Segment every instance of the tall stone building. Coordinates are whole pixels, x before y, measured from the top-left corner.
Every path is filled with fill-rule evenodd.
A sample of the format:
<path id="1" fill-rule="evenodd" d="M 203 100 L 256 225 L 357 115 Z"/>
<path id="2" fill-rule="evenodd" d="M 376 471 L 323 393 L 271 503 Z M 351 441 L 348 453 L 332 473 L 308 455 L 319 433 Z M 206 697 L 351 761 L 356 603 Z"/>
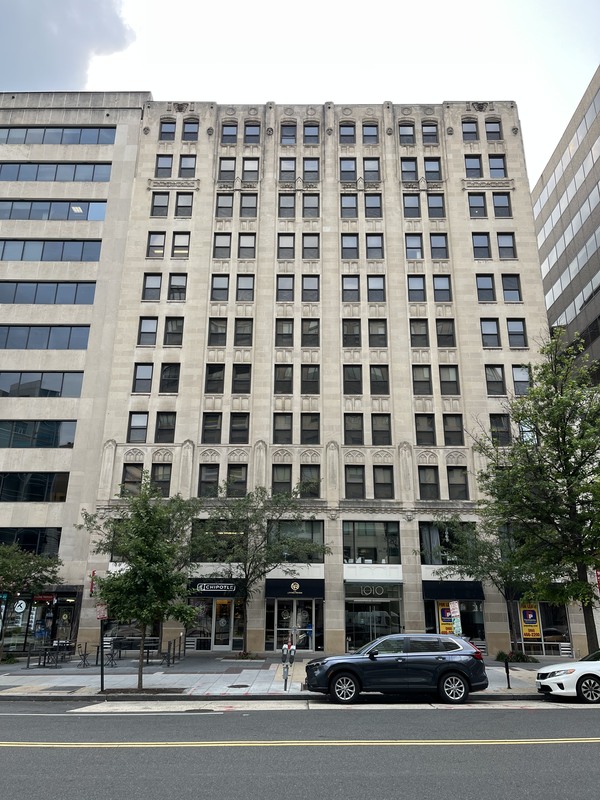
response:
<path id="1" fill-rule="evenodd" d="M 60 553 L 66 583 L 3 613 L 8 636 L 16 648 L 41 635 L 92 640 L 98 634 L 90 583 L 113 565 L 92 552 L 87 534 L 76 528 L 82 510 L 112 507 L 121 484 L 134 492 L 145 469 L 166 494 L 209 497 L 224 480 L 237 495 L 260 485 L 286 492 L 300 480 L 318 481 L 319 490 L 303 500 L 309 513 L 304 534 L 332 548 L 321 563 L 299 564 L 297 579 L 273 572 L 253 602 L 247 633 L 252 650 L 273 650 L 292 635 L 303 650 L 352 648 L 384 632 L 448 630 L 450 600 L 459 601 L 463 632 L 495 649 L 508 646 L 506 611 L 498 593 L 473 581 L 438 579 L 445 534 L 435 526 L 436 515 L 449 511 L 473 520 L 477 492 L 472 435 L 490 429 L 501 442 L 511 435 L 505 404 L 507 396 L 527 391 L 528 368 L 548 330 L 517 108 L 513 102 L 457 102 L 429 105 L 223 106 L 207 102 L 154 102 L 148 93 L 62 94 L 5 94 L 0 97 L 0 396 L 0 538 L 43 552 Z M 213 650 L 242 647 L 236 584 L 211 580 L 199 568 L 193 582 L 197 624 L 185 633 L 189 647 Z M 541 605 L 542 627 L 559 629 L 577 646 L 585 640 L 579 615 Z M 538 650 L 557 648 L 539 635 Z"/>

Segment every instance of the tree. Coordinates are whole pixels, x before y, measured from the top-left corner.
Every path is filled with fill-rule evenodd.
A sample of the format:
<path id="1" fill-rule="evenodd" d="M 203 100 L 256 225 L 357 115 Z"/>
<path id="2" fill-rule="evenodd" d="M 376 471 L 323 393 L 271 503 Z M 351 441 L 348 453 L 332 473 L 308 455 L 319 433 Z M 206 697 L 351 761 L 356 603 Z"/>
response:
<path id="1" fill-rule="evenodd" d="M 582 605 L 589 651 L 599 648 L 592 607 L 598 600 L 597 588 L 589 581 L 589 571 L 600 566 L 600 388 L 592 383 L 593 368 L 581 354 L 583 346 L 579 340 L 569 346 L 560 332 L 542 347 L 543 362 L 530 368 L 531 381 L 527 394 L 508 400 L 508 411 L 518 433 L 507 446 L 501 446 L 489 436 L 478 438 L 476 449 L 485 457 L 486 465 L 478 474 L 478 482 L 485 495 L 480 507 L 488 528 L 509 525 L 521 565 L 531 576 L 531 595 L 559 604 L 575 601 Z"/>
<path id="2" fill-rule="evenodd" d="M 199 513 L 200 505 L 198 499 L 184 499 L 179 495 L 164 499 L 158 489 L 152 485 L 149 474 L 143 473 L 139 494 L 124 496 L 115 516 L 105 519 L 84 511 L 82 527 L 97 537 L 95 552 L 106 554 L 116 553 L 125 564 L 124 569 L 96 579 L 97 594 L 108 606 L 109 614 L 121 622 L 136 620 L 140 630 L 141 638 L 138 668 L 138 690 L 143 689 L 144 643 L 148 627 L 172 618 L 185 625 L 194 619 L 194 609 L 187 603 L 188 579 L 189 541 L 192 523 Z"/>
<path id="3" fill-rule="evenodd" d="M 306 562 L 330 552 L 327 546 L 306 537 L 304 524 L 307 519 L 300 498 L 305 486 L 298 484 L 290 494 L 270 494 L 266 488 L 259 487 L 240 497 L 227 497 L 227 485 L 221 486 L 219 496 L 212 502 L 209 517 L 198 523 L 192 538 L 192 561 L 214 563 L 215 567 L 210 577 L 218 577 L 236 581 L 239 595 L 243 602 L 243 651 L 247 653 L 247 624 L 249 603 L 267 574 L 278 567 L 288 576 L 298 575 L 297 563 Z"/>
<path id="4" fill-rule="evenodd" d="M 20 594 L 34 594 L 40 592 L 44 587 L 60 583 L 59 570 L 63 563 L 56 557 L 45 556 L 21 549 L 17 544 L 0 544 L 0 592 L 6 595 L 6 604 L 7 608 L 12 598 Z M 4 624 L 0 636 L 0 662 L 2 661 L 5 635 Z"/>

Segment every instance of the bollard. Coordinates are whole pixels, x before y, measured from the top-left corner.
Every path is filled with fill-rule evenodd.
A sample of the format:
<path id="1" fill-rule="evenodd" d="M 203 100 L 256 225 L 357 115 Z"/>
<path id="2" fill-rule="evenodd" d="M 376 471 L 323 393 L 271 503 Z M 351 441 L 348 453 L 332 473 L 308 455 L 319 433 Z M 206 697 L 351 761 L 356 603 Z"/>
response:
<path id="1" fill-rule="evenodd" d="M 511 689 L 510 679 L 509 666 L 509 661 L 507 656 L 504 663 L 505 665 L 505 670 L 507 682 L 507 689 Z"/>

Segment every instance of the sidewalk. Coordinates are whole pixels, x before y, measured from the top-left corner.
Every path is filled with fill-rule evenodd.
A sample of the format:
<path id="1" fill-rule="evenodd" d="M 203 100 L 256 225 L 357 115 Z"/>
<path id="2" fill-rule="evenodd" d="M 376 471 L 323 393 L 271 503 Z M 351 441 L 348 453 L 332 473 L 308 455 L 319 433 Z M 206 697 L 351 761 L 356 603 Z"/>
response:
<path id="1" fill-rule="evenodd" d="M 308 699 L 317 696 L 301 689 L 305 678 L 305 665 L 309 658 L 302 656 L 290 667 L 287 691 L 284 687 L 283 667 L 279 658 L 272 653 L 262 655 L 253 660 L 241 660 L 230 654 L 193 653 L 169 667 L 156 661 L 144 666 L 144 694 L 132 694 L 128 692 L 137 686 L 137 660 L 129 658 L 118 659 L 116 668 L 105 667 L 105 694 L 100 694 L 100 668 L 94 665 L 84 669 L 77 668 L 78 659 L 60 664 L 58 668 L 30 666 L 27 670 L 25 661 L 0 665 L 0 700 L 81 699 L 144 699 L 237 699 Z M 490 684 L 487 692 L 479 693 L 475 697 L 497 700 L 529 700 L 540 697 L 535 690 L 535 674 L 543 664 L 554 663 L 569 659 L 545 658 L 538 663 L 510 665 L 510 689 L 508 689 L 504 664 L 486 659 L 486 668 Z"/>

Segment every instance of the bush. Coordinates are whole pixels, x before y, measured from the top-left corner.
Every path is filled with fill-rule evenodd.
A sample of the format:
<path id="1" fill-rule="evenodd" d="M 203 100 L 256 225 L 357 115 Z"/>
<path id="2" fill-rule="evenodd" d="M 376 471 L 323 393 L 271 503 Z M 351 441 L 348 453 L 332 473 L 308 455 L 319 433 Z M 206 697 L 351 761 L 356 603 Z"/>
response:
<path id="1" fill-rule="evenodd" d="M 496 656 L 496 661 L 504 662 L 506 661 L 516 663 L 538 663 L 538 659 L 533 656 L 524 653 L 520 651 L 511 651 L 508 653 L 499 650 Z"/>

